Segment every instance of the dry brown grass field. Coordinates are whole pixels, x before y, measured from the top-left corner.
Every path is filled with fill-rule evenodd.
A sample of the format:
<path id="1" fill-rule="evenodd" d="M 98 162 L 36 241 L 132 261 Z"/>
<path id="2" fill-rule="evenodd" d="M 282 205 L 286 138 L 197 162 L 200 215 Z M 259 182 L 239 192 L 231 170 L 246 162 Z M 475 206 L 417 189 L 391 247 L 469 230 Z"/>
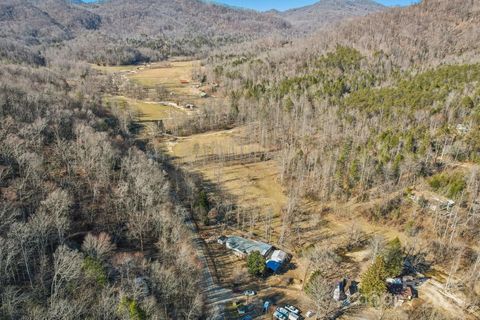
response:
<path id="1" fill-rule="evenodd" d="M 134 73 L 129 74 L 129 78 L 147 88 L 153 88 L 157 85 L 162 85 L 166 87 L 171 91 L 187 94 L 192 94 L 191 86 L 192 72 L 195 68 L 200 68 L 200 61 L 178 61 L 180 62 L 155 63 Z M 186 80 L 191 83 L 182 84 L 181 80 Z"/>
<path id="2" fill-rule="evenodd" d="M 121 75 L 123 81 L 131 81 L 147 89 L 149 97 L 155 97 L 155 91 L 157 87 L 161 87 L 167 90 L 169 96 L 161 99 L 155 98 L 148 98 L 144 100 L 133 99 L 121 96 L 114 98 L 118 101 L 127 101 L 129 105 L 133 108 L 135 112 L 139 112 L 139 121 L 150 121 L 170 119 L 178 120 L 180 115 L 191 114 L 190 110 L 182 110 L 173 108 L 159 103 L 161 101 L 172 102 L 180 106 L 188 104 L 192 104 L 199 108 L 209 105 L 210 106 L 215 103 L 216 97 L 210 94 L 205 97 L 201 97 L 202 92 L 207 91 L 211 91 L 211 86 L 198 84 L 193 78 L 196 69 L 201 69 L 200 61 L 196 60 L 190 61 L 179 60 L 181 61 L 171 61 L 161 62 L 144 65 L 116 66 L 104 66 L 90 65 L 95 69 L 105 73 Z M 176 112 L 180 110 L 184 112 Z"/>
<path id="3" fill-rule="evenodd" d="M 129 71 L 137 70 L 137 69 L 142 66 L 135 65 L 131 65 L 111 66 L 101 66 L 94 64 L 90 64 L 91 67 L 96 70 L 107 73 L 130 72 Z"/>
<path id="4" fill-rule="evenodd" d="M 108 99 L 110 101 L 129 108 L 135 113 L 137 121 L 142 122 L 147 122 L 151 121 L 171 119 L 185 116 L 187 113 L 182 109 L 164 105 L 155 102 L 149 101 L 138 100 L 129 98 L 122 96 L 115 96 Z"/>
<path id="5" fill-rule="evenodd" d="M 245 142 L 245 138 L 248 133 L 247 128 L 237 128 L 232 130 L 213 132 L 195 135 L 167 142 L 167 148 L 178 163 L 202 175 L 205 180 L 215 185 L 222 191 L 222 195 L 227 195 L 244 214 L 250 213 L 258 215 L 257 219 L 262 220 L 264 216 L 271 215 L 273 224 L 279 223 L 282 210 L 286 203 L 286 199 L 283 188 L 278 179 L 278 169 L 276 161 L 272 160 L 262 161 L 250 160 L 250 158 L 269 151 L 258 144 Z M 252 233 L 257 233 L 259 228 L 258 224 L 251 224 L 245 221 L 244 227 Z"/>

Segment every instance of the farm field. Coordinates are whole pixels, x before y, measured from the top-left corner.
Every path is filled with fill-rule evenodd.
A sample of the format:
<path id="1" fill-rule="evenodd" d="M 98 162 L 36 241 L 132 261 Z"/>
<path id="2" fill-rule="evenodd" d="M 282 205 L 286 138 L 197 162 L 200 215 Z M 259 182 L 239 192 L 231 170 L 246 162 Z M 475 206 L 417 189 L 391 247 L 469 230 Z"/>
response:
<path id="1" fill-rule="evenodd" d="M 191 85 L 187 84 L 183 84 L 179 81 L 184 80 L 191 82 L 193 72 L 195 68 L 200 68 L 200 61 L 183 61 L 175 62 L 155 63 L 134 73 L 131 73 L 127 76 L 134 81 L 147 88 L 153 88 L 157 85 L 162 85 L 174 92 L 186 94 L 192 94 Z"/>
<path id="2" fill-rule="evenodd" d="M 257 219 L 270 214 L 273 219 L 272 223 L 278 222 L 282 209 L 287 204 L 283 189 L 278 180 L 278 169 L 276 161 L 272 160 L 262 161 L 256 159 L 269 151 L 256 143 L 249 143 L 246 139 L 248 132 L 246 127 L 225 131 L 213 132 L 195 135 L 167 142 L 167 148 L 177 163 L 187 167 L 201 174 L 207 182 L 216 185 L 222 191 L 222 195 L 228 197 L 238 205 L 241 212 L 258 215 Z M 250 231 L 255 233 L 255 225 L 250 225 Z"/>
<path id="3" fill-rule="evenodd" d="M 156 96 L 155 91 L 161 87 L 169 93 L 168 97 L 163 98 L 162 101 L 166 101 L 173 102 L 180 105 L 192 104 L 200 108 L 207 105 L 210 106 L 215 104 L 216 99 L 212 92 L 217 90 L 210 85 L 197 83 L 193 78 L 193 74 L 202 67 L 199 60 L 191 61 L 172 61 L 160 62 L 144 65 L 116 66 L 103 66 L 91 65 L 93 69 L 98 70 L 104 73 L 120 75 L 123 82 L 131 82 L 140 86 L 147 90 L 150 96 Z M 145 102 L 159 102 L 158 99 L 151 99 L 145 99 Z M 149 120 L 157 120 L 154 113 Z M 205 97 L 200 96 L 205 92 L 209 92 Z M 149 109 L 148 107 L 140 106 L 144 109 Z M 136 102 L 137 107 L 140 102 L 140 100 Z"/>
<path id="4" fill-rule="evenodd" d="M 122 105 L 126 108 L 132 108 L 130 109 L 136 113 L 136 119 L 140 122 L 146 122 L 160 120 L 171 119 L 181 117 L 187 115 L 186 111 L 173 107 L 150 101 L 138 100 L 129 98 L 122 96 L 117 96 L 108 98 L 109 101 Z"/>

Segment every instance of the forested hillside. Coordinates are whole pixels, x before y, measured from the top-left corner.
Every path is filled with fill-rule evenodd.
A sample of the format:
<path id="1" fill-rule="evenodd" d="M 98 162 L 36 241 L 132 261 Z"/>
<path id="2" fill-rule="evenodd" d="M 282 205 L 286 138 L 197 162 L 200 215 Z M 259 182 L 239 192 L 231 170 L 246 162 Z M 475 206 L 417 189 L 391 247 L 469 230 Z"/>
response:
<path id="1" fill-rule="evenodd" d="M 34 0 L 9 0 L 0 3 L 0 37 L 6 56 L 10 48 L 15 45 L 15 50 L 20 51 L 26 45 L 36 50 L 41 49 L 46 46 L 53 47 L 57 54 L 100 64 L 127 64 L 164 59 L 169 56 L 184 55 L 203 55 L 207 49 L 227 44 L 245 41 L 269 34 L 287 34 L 291 27 L 289 23 L 281 18 L 248 10 L 236 9 L 195 0 L 157 1 L 150 0 L 134 1 L 112 0 L 89 5 L 84 3 L 61 0 L 38 1 Z"/>
<path id="2" fill-rule="evenodd" d="M 259 35 L 265 35 L 276 31 L 288 29 L 290 26 L 282 19 L 264 15 L 255 11 L 224 6 L 217 4 L 194 0 L 157 1 L 147 0 L 136 1 L 135 3 L 125 0 L 110 0 L 93 7 L 93 11 L 102 16 L 104 21 L 103 28 L 107 33 L 114 33 L 121 37 L 129 37 L 141 35 L 154 36 L 162 35 L 177 40 L 193 34 L 207 38 L 212 37 L 220 39 L 224 37 L 239 40 Z"/>
<path id="3" fill-rule="evenodd" d="M 345 23 L 333 32 L 329 33 L 320 33 L 312 39 L 312 46 L 316 43 L 323 47 L 328 47 L 332 50 L 336 43 L 351 46 L 363 51 L 384 54 L 401 67 L 407 67 L 414 63 L 418 69 L 444 62 L 477 61 L 479 50 L 479 35 L 478 30 L 480 23 L 479 17 L 480 3 L 476 1 L 454 0 L 450 1 L 438 0 L 425 0 L 420 3 L 404 8 L 396 8 L 370 15 L 358 21 Z"/>
<path id="4" fill-rule="evenodd" d="M 133 140 L 131 119 L 122 110 L 104 106 L 102 96 L 111 89 L 111 79 L 97 74 L 82 64 L 61 65 L 49 60 L 50 68 L 3 64 L 0 70 L 0 267 L 0 317 L 7 319 L 128 319 L 167 318 L 184 319 L 197 317 L 202 311 L 202 299 L 200 294 L 198 265 L 190 241 L 192 230 L 187 227 L 188 212 L 180 202 L 180 193 L 172 193 L 172 185 L 162 163 L 156 161 L 153 154 Z"/>
<path id="5" fill-rule="evenodd" d="M 11 0 L 0 3 L 0 23 L 1 29 L 0 37 L 18 41 L 23 44 L 31 45 L 58 42 L 71 39 L 76 35 L 83 31 L 96 29 L 100 26 L 101 18 L 85 8 L 67 1 L 61 0 L 36 1 L 32 0 Z"/>
<path id="6" fill-rule="evenodd" d="M 367 15 L 379 11 L 387 9 L 378 3 L 371 0 L 322 0 L 314 4 L 299 8 L 291 9 L 279 14 L 293 25 L 297 29 L 304 32 L 312 32 L 317 31 L 322 28 L 348 18 Z"/>
<path id="7" fill-rule="evenodd" d="M 260 13 L 256 11 L 229 7 L 217 4 L 194 0 L 157 1 L 151 0 L 132 1 L 124 0 L 112 0 L 91 4 L 62 0 L 39 1 L 35 0 L 8 0 L 0 4 L 0 53 L 7 58 L 12 48 L 16 51 L 34 50 L 32 55 L 46 46 L 51 47 L 55 54 L 65 57 L 72 57 L 98 64 L 117 65 L 163 60 L 170 56 L 187 55 L 205 55 L 208 50 L 229 44 L 244 42 L 267 36 L 277 35 L 285 37 L 306 29 L 306 21 L 298 22 L 299 16 L 305 16 L 309 24 L 316 30 L 349 17 L 367 14 L 383 8 L 370 2 L 353 4 L 342 1 L 338 2 L 323 1 L 311 8 L 304 8 L 299 12 L 294 11 L 277 14 Z"/>

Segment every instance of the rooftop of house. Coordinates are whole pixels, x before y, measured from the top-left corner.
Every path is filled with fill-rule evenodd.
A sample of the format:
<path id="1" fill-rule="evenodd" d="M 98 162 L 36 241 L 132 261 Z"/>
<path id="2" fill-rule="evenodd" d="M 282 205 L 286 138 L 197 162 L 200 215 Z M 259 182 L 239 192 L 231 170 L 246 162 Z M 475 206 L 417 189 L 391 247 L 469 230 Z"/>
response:
<path id="1" fill-rule="evenodd" d="M 236 236 L 232 236 L 227 239 L 226 243 L 227 247 L 231 249 L 245 254 L 249 254 L 255 251 L 257 251 L 264 256 L 265 256 L 270 252 L 273 247 L 271 245 L 258 241 L 247 239 L 240 237 Z"/>

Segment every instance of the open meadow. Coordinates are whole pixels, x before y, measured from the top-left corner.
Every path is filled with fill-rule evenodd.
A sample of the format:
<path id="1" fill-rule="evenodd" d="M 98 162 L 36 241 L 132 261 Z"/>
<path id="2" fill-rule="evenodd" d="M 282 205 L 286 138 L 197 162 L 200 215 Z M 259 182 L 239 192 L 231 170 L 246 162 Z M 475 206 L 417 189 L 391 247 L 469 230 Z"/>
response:
<path id="1" fill-rule="evenodd" d="M 119 105 L 123 108 L 130 108 L 134 112 L 136 120 L 140 122 L 148 122 L 160 120 L 165 120 L 178 118 L 186 115 L 186 111 L 182 110 L 182 109 L 169 106 L 159 103 L 151 101 L 146 101 L 129 98 L 122 96 L 117 96 L 106 99 L 111 102 Z"/>
<path id="2" fill-rule="evenodd" d="M 208 183 L 214 184 L 221 192 L 220 197 L 226 197 L 238 207 L 238 211 L 242 212 L 243 226 L 252 233 L 258 233 L 258 224 L 251 219 L 263 220 L 263 216 L 271 215 L 271 223 L 278 222 L 283 208 L 286 203 L 286 198 L 282 187 L 278 179 L 278 169 L 276 161 L 268 159 L 268 150 L 256 143 L 249 143 L 247 139 L 248 131 L 245 127 L 231 130 L 199 134 L 167 142 L 167 148 L 178 164 L 188 167 L 201 174 Z"/>

